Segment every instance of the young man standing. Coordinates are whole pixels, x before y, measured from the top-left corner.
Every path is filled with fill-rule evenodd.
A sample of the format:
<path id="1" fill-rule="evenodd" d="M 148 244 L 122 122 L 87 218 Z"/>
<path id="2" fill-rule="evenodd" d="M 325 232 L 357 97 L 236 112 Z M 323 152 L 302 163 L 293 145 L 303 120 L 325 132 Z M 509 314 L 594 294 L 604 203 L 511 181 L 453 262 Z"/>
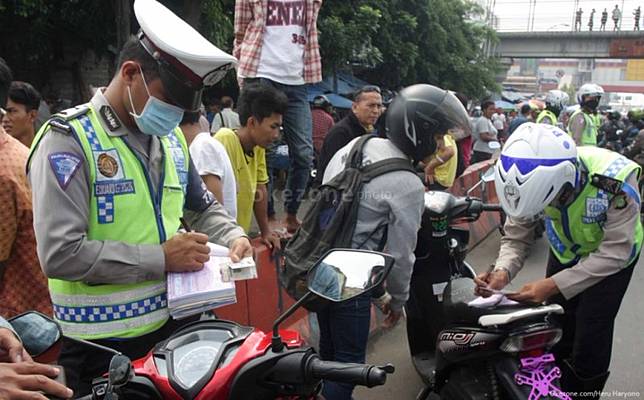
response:
<path id="1" fill-rule="evenodd" d="M 286 224 L 287 231 L 294 231 L 301 225 L 296 215 L 308 183 L 313 157 L 311 114 L 307 98 L 306 84 L 322 81 L 322 73 L 316 22 L 323 0 L 235 0 L 234 40 L 233 55 L 239 60 L 238 75 L 240 83 L 247 84 L 253 81 L 260 81 L 281 91 L 288 97 L 288 108 L 284 114 L 284 137 L 288 145 L 291 160 L 288 177 L 285 204 L 287 213 Z"/>
<path id="2" fill-rule="evenodd" d="M 497 140 L 497 130 L 493 124 L 491 118 L 495 111 L 495 105 L 493 101 L 485 101 L 481 104 L 482 116 L 478 118 L 474 125 L 472 135 L 474 140 L 472 164 L 490 159 L 495 151 L 489 147 L 489 142 Z"/>
<path id="3" fill-rule="evenodd" d="M 207 188 L 224 207 L 230 216 L 237 218 L 236 184 L 234 172 L 226 150 L 221 143 L 213 138 L 208 131 L 202 130 L 199 122 L 200 112 L 185 112 L 180 127 L 188 144 L 191 158 L 198 172 Z"/>
<path id="4" fill-rule="evenodd" d="M 7 133 L 17 139 L 28 148 L 30 147 L 35 135 L 35 124 L 40 104 L 41 97 L 34 87 L 28 83 L 19 81 L 15 81 L 11 83 L 6 104 L 6 115 L 2 122 L 3 127 Z"/>
<path id="5" fill-rule="evenodd" d="M 241 126 L 239 130 L 235 131 L 225 128 L 220 129 L 214 137 L 222 143 L 227 152 L 233 167 L 237 184 L 237 222 L 247 233 L 250 229 L 253 212 L 259 226 L 263 243 L 272 249 L 280 249 L 280 239 L 270 228 L 267 209 L 268 199 L 267 185 L 268 181 L 265 154 L 265 149 L 278 138 L 283 116 L 288 106 L 287 96 L 271 86 L 263 84 L 253 84 L 245 86 L 240 95 L 238 108 Z"/>

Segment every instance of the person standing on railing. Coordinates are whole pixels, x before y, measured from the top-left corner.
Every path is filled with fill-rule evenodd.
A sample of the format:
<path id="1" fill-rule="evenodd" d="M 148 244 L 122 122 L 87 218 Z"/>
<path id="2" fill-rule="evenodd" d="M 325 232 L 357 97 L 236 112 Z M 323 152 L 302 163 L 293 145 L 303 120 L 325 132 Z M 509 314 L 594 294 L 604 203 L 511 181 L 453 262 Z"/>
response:
<path id="1" fill-rule="evenodd" d="M 591 31 L 593 30 L 594 20 L 594 15 L 596 11 L 594 8 L 593 8 L 590 14 L 588 23 L 589 31 Z"/>
<path id="2" fill-rule="evenodd" d="M 638 8 L 634 10 L 633 14 L 634 16 L 634 30 L 639 31 L 640 29 L 639 23 L 641 14 L 641 8 L 639 5 Z"/>
<path id="3" fill-rule="evenodd" d="M 614 23 L 614 27 L 613 31 L 615 31 L 619 30 L 619 24 L 621 17 L 621 12 L 619 9 L 618 5 L 615 5 L 615 7 L 612 12 L 612 19 Z"/>
<path id="4" fill-rule="evenodd" d="M 601 20 L 600 31 L 605 31 L 606 29 L 606 25 L 608 17 L 608 13 L 606 7 L 602 13 Z"/>
<path id="5" fill-rule="evenodd" d="M 578 11 L 576 11 L 575 26 L 575 31 L 577 31 L 581 30 L 582 20 L 583 9 L 580 7 Z"/>

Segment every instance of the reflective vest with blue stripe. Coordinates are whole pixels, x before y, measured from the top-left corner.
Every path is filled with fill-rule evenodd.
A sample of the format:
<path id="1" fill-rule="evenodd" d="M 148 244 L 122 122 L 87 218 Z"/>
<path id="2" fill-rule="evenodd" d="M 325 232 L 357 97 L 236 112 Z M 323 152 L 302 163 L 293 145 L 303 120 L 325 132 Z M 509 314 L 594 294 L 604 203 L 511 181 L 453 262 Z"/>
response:
<path id="1" fill-rule="evenodd" d="M 569 133 L 571 137 L 574 137 L 574 133 L 570 131 L 570 125 L 575 118 L 581 113 L 584 118 L 585 124 L 581 139 L 581 145 L 586 146 L 597 146 L 597 131 L 598 133 L 597 121 L 595 117 L 587 114 L 580 109 L 570 116 L 569 125 Z"/>
<path id="2" fill-rule="evenodd" d="M 545 210 L 546 231 L 552 252 L 562 264 L 575 263 L 584 257 L 597 250 L 603 239 L 603 226 L 606 220 L 609 206 L 615 195 L 604 191 L 590 183 L 594 173 L 610 177 L 622 182 L 624 194 L 632 198 L 639 205 L 641 201 L 638 191 L 626 182 L 627 178 L 633 173 L 640 174 L 641 168 L 635 163 L 617 153 L 594 147 L 578 147 L 578 158 L 580 163 L 589 173 L 584 187 L 571 204 L 563 208 L 548 206 Z M 636 229 L 632 234 L 634 238 L 634 242 L 630 257 L 625 262 L 624 267 L 630 264 L 640 253 L 643 236 L 642 225 L 638 218 Z"/>
<path id="3" fill-rule="evenodd" d="M 66 121 L 73 129 L 73 134 L 82 147 L 89 171 L 90 198 L 87 239 L 91 240 L 108 241 L 119 241 L 131 244 L 160 244 L 177 232 L 182 214 L 187 183 L 189 159 L 188 147 L 182 134 L 178 128 L 166 137 L 160 138 L 164 166 L 158 193 L 154 192 L 145 162 L 130 148 L 126 137 L 111 136 L 106 133 L 99 122 L 95 111 L 90 104 L 86 111 Z M 112 284 L 90 285 L 83 282 L 49 279 L 49 287 L 54 307 L 54 315 L 66 335 L 86 339 L 117 338 L 137 337 L 154 331 L 161 327 L 168 319 L 166 288 L 165 281 L 149 281 L 133 284 Z M 31 150 L 32 155 L 49 128 L 47 123 L 38 133 Z"/>
<path id="4" fill-rule="evenodd" d="M 551 125 L 556 126 L 558 120 L 556 115 L 552 112 L 548 110 L 545 110 L 541 112 L 537 118 L 536 123 L 542 123 Z M 548 120 L 545 119 L 547 118 Z"/>

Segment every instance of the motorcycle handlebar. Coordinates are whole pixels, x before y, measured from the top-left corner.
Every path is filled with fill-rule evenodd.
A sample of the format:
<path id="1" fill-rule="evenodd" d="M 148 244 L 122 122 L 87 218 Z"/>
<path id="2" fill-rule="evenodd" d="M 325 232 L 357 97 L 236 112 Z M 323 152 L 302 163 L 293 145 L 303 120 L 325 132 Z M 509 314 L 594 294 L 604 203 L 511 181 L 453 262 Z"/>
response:
<path id="1" fill-rule="evenodd" d="M 310 373 L 313 378 L 364 386 L 369 387 L 384 385 L 388 374 L 382 369 L 376 366 L 371 365 L 326 361 L 320 360 L 317 356 L 310 360 L 308 367 Z"/>
<path id="2" fill-rule="evenodd" d="M 497 211 L 502 211 L 502 208 L 500 204 L 482 204 L 482 210 L 485 211 L 494 211 L 499 212 Z"/>

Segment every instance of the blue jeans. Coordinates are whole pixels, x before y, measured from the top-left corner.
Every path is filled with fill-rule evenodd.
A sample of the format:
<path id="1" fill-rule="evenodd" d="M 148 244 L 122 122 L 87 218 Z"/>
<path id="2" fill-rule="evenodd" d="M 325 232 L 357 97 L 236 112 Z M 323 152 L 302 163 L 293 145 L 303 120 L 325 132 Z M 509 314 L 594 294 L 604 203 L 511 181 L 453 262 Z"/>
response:
<path id="1" fill-rule="evenodd" d="M 312 121 L 310 107 L 307 97 L 307 90 L 305 85 L 286 85 L 263 78 L 258 78 L 259 82 L 270 85 L 283 92 L 288 98 L 288 108 L 283 118 L 284 137 L 289 149 L 290 164 L 285 193 L 285 208 L 288 214 L 296 214 L 298 210 L 307 187 L 313 160 L 312 127 Z M 248 78 L 245 82 L 251 82 Z"/>
<path id="2" fill-rule="evenodd" d="M 268 198 L 268 216 L 271 217 L 275 215 L 273 192 L 274 181 L 275 181 L 277 171 L 282 170 L 288 170 L 290 166 L 289 157 L 284 156 L 276 153 L 275 148 L 268 148 L 266 151 L 266 161 L 269 178 L 269 181 L 267 186 Z"/>
<path id="3" fill-rule="evenodd" d="M 317 314 L 320 332 L 319 351 L 320 357 L 324 360 L 357 363 L 364 363 L 369 332 L 371 299 L 370 293 L 366 293 L 344 303 L 332 303 L 322 311 Z M 329 381 L 325 381 L 322 394 L 326 399 L 341 400 L 351 400 L 354 385 Z"/>

